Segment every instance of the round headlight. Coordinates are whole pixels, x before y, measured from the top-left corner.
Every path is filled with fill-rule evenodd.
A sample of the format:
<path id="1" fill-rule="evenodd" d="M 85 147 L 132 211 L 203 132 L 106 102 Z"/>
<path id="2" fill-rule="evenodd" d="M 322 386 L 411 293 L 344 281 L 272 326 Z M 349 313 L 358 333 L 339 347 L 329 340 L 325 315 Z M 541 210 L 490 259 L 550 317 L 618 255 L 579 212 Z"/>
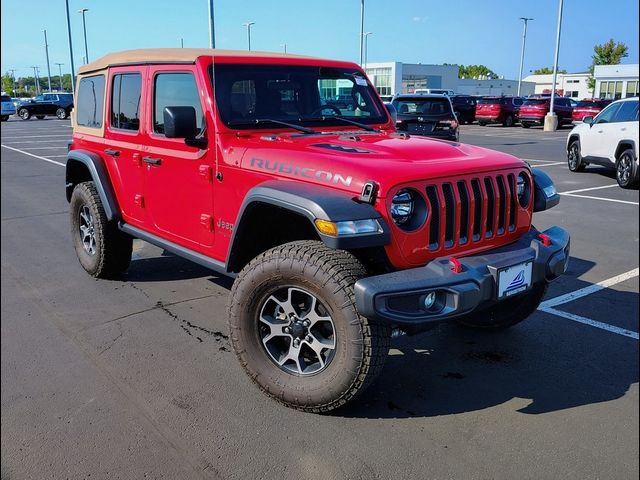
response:
<path id="1" fill-rule="evenodd" d="M 530 187 L 529 182 L 527 177 L 524 173 L 520 173 L 517 178 L 517 182 L 516 189 L 517 194 L 520 205 L 524 208 L 529 204 L 530 191 Z"/>
<path id="2" fill-rule="evenodd" d="M 401 190 L 394 195 L 391 205 L 391 215 L 394 222 L 398 225 L 402 225 L 406 223 L 410 220 L 414 210 L 415 201 L 411 192 L 405 189 L 406 190 Z"/>

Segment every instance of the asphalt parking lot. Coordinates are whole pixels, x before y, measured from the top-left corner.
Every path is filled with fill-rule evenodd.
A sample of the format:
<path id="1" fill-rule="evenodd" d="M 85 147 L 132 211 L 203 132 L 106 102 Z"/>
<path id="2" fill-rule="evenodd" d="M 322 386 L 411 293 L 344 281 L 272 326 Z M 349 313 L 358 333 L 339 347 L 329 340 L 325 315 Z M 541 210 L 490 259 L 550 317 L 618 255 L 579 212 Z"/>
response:
<path id="1" fill-rule="evenodd" d="M 529 320 L 505 333 L 471 332 L 447 323 L 421 336 L 396 338 L 382 375 L 354 404 L 331 415 L 321 416 L 294 412 L 266 398 L 247 380 L 227 342 L 225 306 L 231 281 L 136 240 L 133 265 L 121 281 L 94 281 L 79 266 L 70 239 L 64 172 L 66 145 L 71 133 L 69 122 L 53 119 L 22 121 L 13 118 L 1 125 L 2 351 L 2 479 L 30 478 L 415 479 L 465 479 L 638 478 L 638 283 L 639 191 L 619 189 L 612 172 L 596 167 L 576 175 L 567 171 L 563 143 L 570 129 L 547 133 L 539 129 L 462 126 L 461 141 L 515 154 L 551 174 L 563 199 L 558 207 L 533 217 L 538 229 L 557 224 L 572 232 L 572 259 L 566 276 L 553 283 L 543 305 Z"/>

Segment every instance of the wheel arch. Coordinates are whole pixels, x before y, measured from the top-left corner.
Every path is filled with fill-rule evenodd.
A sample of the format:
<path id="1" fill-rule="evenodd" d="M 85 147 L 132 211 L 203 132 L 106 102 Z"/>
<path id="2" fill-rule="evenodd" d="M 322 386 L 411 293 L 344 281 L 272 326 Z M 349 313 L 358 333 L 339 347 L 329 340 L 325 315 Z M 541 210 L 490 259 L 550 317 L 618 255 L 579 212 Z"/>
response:
<path id="1" fill-rule="evenodd" d="M 93 181 L 95 184 L 108 220 L 120 220 L 120 211 L 116 196 L 110 180 L 106 166 L 102 158 L 95 153 L 81 150 L 72 150 L 67 153 L 66 174 L 66 199 L 70 202 L 73 190 L 77 184 L 88 181 Z"/>
<path id="2" fill-rule="evenodd" d="M 617 160 L 622 152 L 627 149 L 630 149 L 634 151 L 634 155 L 636 152 L 636 142 L 632 139 L 623 139 L 618 142 L 618 145 L 615 152 L 614 158 Z"/>
<path id="3" fill-rule="evenodd" d="M 567 151 L 568 151 L 572 143 L 577 140 L 578 141 L 580 141 L 580 139 L 579 135 L 574 133 L 569 136 L 567 143 Z"/>
<path id="4" fill-rule="evenodd" d="M 389 228 L 372 205 L 354 201 L 348 194 L 317 186 L 273 180 L 268 181 L 253 188 L 247 194 L 238 214 L 228 252 L 226 264 L 228 272 L 238 272 L 253 258 L 272 247 L 297 240 L 320 240 L 330 248 L 348 250 L 382 246 L 388 244 L 390 240 Z M 345 237 L 333 237 L 319 233 L 313 222 L 317 219 L 327 220 L 336 222 L 350 220 L 377 219 L 383 231 L 379 233 Z"/>

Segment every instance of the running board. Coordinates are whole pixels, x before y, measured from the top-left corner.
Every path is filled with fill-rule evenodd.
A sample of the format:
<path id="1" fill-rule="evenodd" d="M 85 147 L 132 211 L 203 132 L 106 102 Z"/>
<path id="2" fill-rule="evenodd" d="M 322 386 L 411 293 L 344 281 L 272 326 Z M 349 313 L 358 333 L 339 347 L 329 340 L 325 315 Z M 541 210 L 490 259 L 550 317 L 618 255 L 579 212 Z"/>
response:
<path id="1" fill-rule="evenodd" d="M 236 274 L 227 271 L 225 263 L 216 260 L 202 254 L 161 238 L 137 228 L 123 222 L 118 222 L 118 229 L 136 238 L 143 240 L 156 246 L 211 270 L 224 275 L 228 277 L 235 278 Z"/>

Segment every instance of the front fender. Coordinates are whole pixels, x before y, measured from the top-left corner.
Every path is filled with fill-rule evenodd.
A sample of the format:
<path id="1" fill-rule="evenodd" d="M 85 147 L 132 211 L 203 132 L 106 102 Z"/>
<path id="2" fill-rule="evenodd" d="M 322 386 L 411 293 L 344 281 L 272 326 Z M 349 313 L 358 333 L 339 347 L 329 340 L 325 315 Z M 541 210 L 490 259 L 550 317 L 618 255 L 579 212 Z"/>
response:
<path id="1" fill-rule="evenodd" d="M 83 166 L 89 173 L 91 179 L 95 184 L 108 220 L 118 220 L 121 218 L 119 206 L 117 200 L 104 160 L 98 155 L 92 152 L 80 150 L 72 150 L 67 153 L 66 176 L 66 193 L 67 201 L 70 201 L 75 185 L 87 179 L 79 173 L 78 167 Z"/>

